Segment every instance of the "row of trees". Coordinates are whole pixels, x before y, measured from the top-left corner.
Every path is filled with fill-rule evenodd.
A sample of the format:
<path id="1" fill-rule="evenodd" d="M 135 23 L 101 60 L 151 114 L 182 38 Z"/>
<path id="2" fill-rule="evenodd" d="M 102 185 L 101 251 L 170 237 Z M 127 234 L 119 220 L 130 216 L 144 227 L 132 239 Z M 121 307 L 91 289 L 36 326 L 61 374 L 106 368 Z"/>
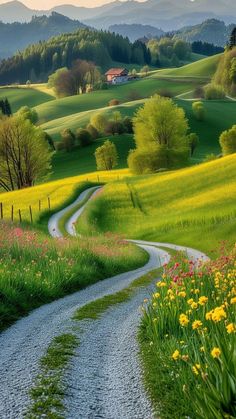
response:
<path id="1" fill-rule="evenodd" d="M 4 115 L 8 116 L 12 115 L 12 111 L 11 106 L 7 98 L 6 98 L 2 100 L 0 100 L 0 110 L 3 116 Z"/>
<path id="2" fill-rule="evenodd" d="M 170 37 L 164 37 L 159 40 L 153 39 L 148 42 L 147 46 L 151 53 L 151 61 L 154 66 L 161 67 L 176 66 L 180 65 L 180 63 L 189 59 L 191 54 L 191 48 L 190 44 L 186 43 L 186 42 L 179 39 L 175 39 Z"/>
<path id="3" fill-rule="evenodd" d="M 219 85 L 229 94 L 233 96 L 236 96 L 236 47 L 232 48 L 234 49 L 229 49 L 225 51 L 220 60 L 215 74 L 213 78 L 213 82 L 218 85 Z"/>
<path id="4" fill-rule="evenodd" d="M 16 54 L 12 57 L 1 62 L 0 67 L 0 76 L 1 84 L 10 84 L 15 82 L 24 83 L 28 80 L 34 81 L 47 81 L 48 75 L 60 68 L 66 67 L 71 68 L 74 61 L 79 59 L 94 62 L 96 66 L 106 68 L 114 61 L 125 63 L 132 63 L 140 65 L 149 64 L 151 60 L 150 52 L 144 43 L 137 41 L 132 44 L 128 39 L 116 34 L 103 31 L 99 31 L 86 29 L 81 29 L 74 33 L 60 35 L 49 40 L 32 45 L 28 47 L 23 51 Z"/>
<path id="5" fill-rule="evenodd" d="M 58 98 L 86 93 L 89 89 L 93 89 L 97 87 L 102 81 L 102 76 L 100 70 L 96 67 L 94 63 L 83 60 L 76 60 L 73 64 L 71 69 L 65 68 L 59 69 L 49 77 L 48 84 L 49 87 L 54 89 L 55 93 Z"/>

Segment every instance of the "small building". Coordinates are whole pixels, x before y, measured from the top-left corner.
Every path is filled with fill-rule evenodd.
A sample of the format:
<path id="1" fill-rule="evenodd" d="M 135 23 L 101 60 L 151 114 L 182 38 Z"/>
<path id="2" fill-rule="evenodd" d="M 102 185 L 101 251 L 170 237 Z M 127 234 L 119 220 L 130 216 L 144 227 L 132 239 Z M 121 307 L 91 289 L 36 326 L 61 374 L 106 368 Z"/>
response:
<path id="1" fill-rule="evenodd" d="M 235 47 L 236 47 L 236 27 L 235 27 L 232 32 L 230 38 L 229 46 L 231 49 Z"/>
<path id="2" fill-rule="evenodd" d="M 127 69 L 123 68 L 113 68 L 111 69 L 105 73 L 107 83 L 112 84 L 120 84 L 128 82 L 129 79 L 128 76 L 129 73 Z"/>

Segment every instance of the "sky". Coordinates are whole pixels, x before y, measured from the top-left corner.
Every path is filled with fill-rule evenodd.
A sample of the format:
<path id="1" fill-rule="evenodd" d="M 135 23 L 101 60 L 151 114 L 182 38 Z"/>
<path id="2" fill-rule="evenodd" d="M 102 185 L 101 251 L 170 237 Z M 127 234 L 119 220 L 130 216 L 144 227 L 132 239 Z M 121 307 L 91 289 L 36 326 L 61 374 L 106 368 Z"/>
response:
<path id="1" fill-rule="evenodd" d="M 72 4 L 76 6 L 94 7 L 99 6 L 103 4 L 109 3 L 112 1 L 110 0 L 18 0 L 20 1 L 30 8 L 39 10 L 45 9 L 49 9 L 57 5 L 66 4 Z M 0 4 L 7 3 L 7 0 L 0 0 Z M 146 1 L 144 0 L 136 0 L 139 1 Z M 125 0 L 120 0 L 123 1 Z"/>

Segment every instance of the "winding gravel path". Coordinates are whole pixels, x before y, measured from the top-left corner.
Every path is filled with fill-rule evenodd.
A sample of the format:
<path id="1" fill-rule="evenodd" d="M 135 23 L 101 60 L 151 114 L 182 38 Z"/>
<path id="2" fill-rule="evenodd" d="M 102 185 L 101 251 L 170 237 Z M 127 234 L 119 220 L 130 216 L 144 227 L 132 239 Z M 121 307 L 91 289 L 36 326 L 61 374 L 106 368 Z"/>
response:
<path id="1" fill-rule="evenodd" d="M 140 317 L 140 311 L 139 307 L 146 295 L 151 291 L 150 287 L 138 292 L 132 300 L 109 309 L 99 320 L 92 322 L 83 322 L 83 333 L 80 337 L 81 344 L 78 349 L 65 378 L 68 385 L 68 391 L 65 401 L 67 409 L 66 418 L 71 419 L 147 419 L 152 418 L 152 409 L 142 386 L 141 373 L 138 357 L 138 348 L 136 338 L 136 334 Z M 167 252 L 156 247 L 156 243 L 138 242 L 139 246 L 146 250 L 150 256 L 148 263 L 142 268 L 101 281 L 81 291 L 35 310 L 28 316 L 20 320 L 0 335 L 0 419 L 22 419 L 30 403 L 29 392 L 39 371 L 39 362 L 53 338 L 58 335 L 75 329 L 75 322 L 71 319 L 76 309 L 103 296 L 112 294 L 126 287 L 137 278 L 162 265 L 170 259 Z M 58 225 L 60 219 L 64 214 L 86 198 L 92 192 L 91 188 L 82 193 L 76 201 L 66 209 L 53 216 L 49 223 L 49 232 L 54 237 L 62 237 Z M 67 223 L 67 231 L 74 233 L 74 223 L 83 210 L 85 205 Z M 195 259 L 199 257 L 199 252 L 189 249 Z"/>

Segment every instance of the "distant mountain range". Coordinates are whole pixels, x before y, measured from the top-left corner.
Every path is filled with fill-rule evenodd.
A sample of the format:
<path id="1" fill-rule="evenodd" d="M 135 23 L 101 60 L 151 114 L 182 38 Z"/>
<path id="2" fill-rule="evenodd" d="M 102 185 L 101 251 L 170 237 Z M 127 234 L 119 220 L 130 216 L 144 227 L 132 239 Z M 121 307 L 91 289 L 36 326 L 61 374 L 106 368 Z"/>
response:
<path id="1" fill-rule="evenodd" d="M 164 31 L 155 27 L 149 25 L 133 24 L 118 24 L 116 25 L 112 25 L 108 28 L 110 32 L 114 32 L 123 36 L 123 37 L 127 37 L 133 42 L 136 40 L 143 38 L 147 38 L 149 39 L 162 36 L 166 33 Z"/>
<path id="2" fill-rule="evenodd" d="M 72 19 L 76 19 L 88 25 L 98 28 L 108 29 L 110 26 L 120 24 L 135 24 L 150 25 L 168 31 L 179 29 L 185 26 L 196 25 L 207 19 L 213 18 L 222 20 L 228 24 L 232 23 L 236 18 L 236 1 L 234 0 L 169 0 L 148 0 L 144 2 L 140 2 L 133 0 L 122 2 L 117 0 L 106 5 L 93 8 L 78 7 L 70 5 L 66 5 L 58 6 L 48 11 L 32 10 L 28 8 L 18 1 L 13 1 L 0 5 L 0 18 L 4 23 L 17 21 L 26 22 L 31 20 L 32 16 L 41 16 L 45 14 L 49 15 L 53 11 L 64 15 Z"/>
<path id="3" fill-rule="evenodd" d="M 6 58 L 14 54 L 18 50 L 24 49 L 27 45 L 37 43 L 35 42 L 46 40 L 53 36 L 68 32 L 72 32 L 78 29 L 86 27 L 87 26 L 76 20 L 72 20 L 55 12 L 54 12 L 49 16 L 33 17 L 31 21 L 27 23 L 9 23 L 5 24 L 0 22 L 0 39 L 5 41 L 0 43 L 0 58 Z"/>

